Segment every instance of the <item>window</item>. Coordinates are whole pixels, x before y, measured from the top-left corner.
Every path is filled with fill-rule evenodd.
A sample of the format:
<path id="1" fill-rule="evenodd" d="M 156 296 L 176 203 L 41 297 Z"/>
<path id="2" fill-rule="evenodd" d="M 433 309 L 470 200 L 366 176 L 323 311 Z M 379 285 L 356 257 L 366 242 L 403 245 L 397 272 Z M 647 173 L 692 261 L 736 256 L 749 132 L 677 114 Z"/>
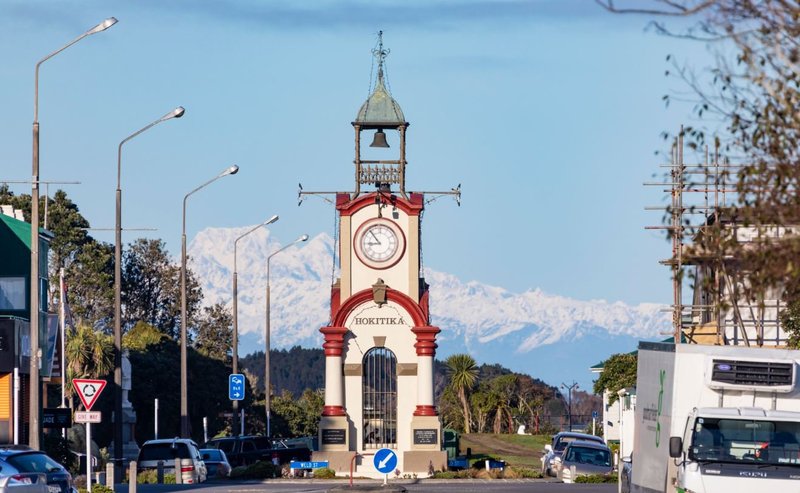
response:
<path id="1" fill-rule="evenodd" d="M 396 358 L 393 352 L 385 348 L 373 348 L 364 355 L 362 383 L 363 393 L 363 440 L 364 448 L 378 449 L 388 446 L 396 446 L 397 408 L 397 385 Z"/>
<path id="2" fill-rule="evenodd" d="M 0 310 L 27 310 L 25 277 L 0 277 Z"/>

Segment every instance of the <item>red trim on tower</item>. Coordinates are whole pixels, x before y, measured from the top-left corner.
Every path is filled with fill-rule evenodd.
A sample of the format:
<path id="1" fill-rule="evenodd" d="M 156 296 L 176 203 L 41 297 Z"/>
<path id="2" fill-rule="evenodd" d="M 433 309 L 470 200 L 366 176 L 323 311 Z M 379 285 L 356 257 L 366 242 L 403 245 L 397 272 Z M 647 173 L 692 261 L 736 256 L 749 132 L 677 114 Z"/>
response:
<path id="1" fill-rule="evenodd" d="M 435 357 L 435 351 L 438 346 L 435 341 L 436 339 L 436 335 L 441 331 L 438 327 L 432 326 L 424 326 L 420 327 L 415 327 L 410 330 L 416 335 L 417 341 L 414 345 L 416 349 L 417 356 L 428 356 Z"/>
<path id="2" fill-rule="evenodd" d="M 347 416 L 343 406 L 323 406 L 322 416 Z"/>
<path id="3" fill-rule="evenodd" d="M 399 291 L 387 287 L 386 294 L 386 300 L 396 303 L 406 310 L 412 317 L 413 326 L 424 327 L 428 325 L 428 320 L 427 315 L 416 302 L 407 295 Z M 333 316 L 331 326 L 343 327 L 347 319 L 351 312 L 367 302 L 373 302 L 373 296 L 372 289 L 366 289 L 356 293 L 350 297 L 341 305 Z"/>
<path id="4" fill-rule="evenodd" d="M 341 289 L 338 282 L 333 286 L 331 288 L 330 313 L 330 318 L 332 319 L 335 313 L 339 310 L 341 298 Z"/>
<path id="5" fill-rule="evenodd" d="M 348 330 L 346 327 L 336 326 L 327 326 L 319 329 L 321 333 L 325 335 L 325 342 L 323 345 L 324 352 L 326 357 L 334 357 L 341 356 L 344 348 L 344 338 Z"/>
<path id="6" fill-rule="evenodd" d="M 415 416 L 437 416 L 438 414 L 437 410 L 435 406 L 427 405 L 417 405 L 415 410 L 413 414 Z"/>
<path id="7" fill-rule="evenodd" d="M 396 207 L 405 213 L 412 216 L 418 216 L 424 208 L 424 198 L 423 194 L 417 193 L 410 193 L 408 200 L 397 194 L 382 193 L 382 201 Z M 351 200 L 348 194 L 337 194 L 336 201 L 336 206 L 341 216 L 350 216 L 359 210 L 372 205 L 375 205 L 377 192 L 370 192 L 359 196 Z"/>

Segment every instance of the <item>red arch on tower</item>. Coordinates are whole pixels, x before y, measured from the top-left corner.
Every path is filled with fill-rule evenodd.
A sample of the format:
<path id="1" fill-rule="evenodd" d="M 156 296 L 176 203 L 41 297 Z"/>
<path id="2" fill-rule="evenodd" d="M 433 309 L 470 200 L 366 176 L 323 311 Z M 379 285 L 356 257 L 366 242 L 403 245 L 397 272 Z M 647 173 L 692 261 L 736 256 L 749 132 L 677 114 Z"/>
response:
<path id="1" fill-rule="evenodd" d="M 388 288 L 386 290 L 386 300 L 396 303 L 407 311 L 410 315 L 412 319 L 414 327 L 422 327 L 428 325 L 428 321 L 427 314 L 418 303 L 405 294 L 399 291 Z M 371 302 L 373 298 L 373 294 L 372 289 L 365 289 L 356 293 L 350 297 L 337 309 L 335 314 L 332 319 L 331 326 L 338 327 L 343 327 L 349 315 L 357 308 L 367 302 Z"/>

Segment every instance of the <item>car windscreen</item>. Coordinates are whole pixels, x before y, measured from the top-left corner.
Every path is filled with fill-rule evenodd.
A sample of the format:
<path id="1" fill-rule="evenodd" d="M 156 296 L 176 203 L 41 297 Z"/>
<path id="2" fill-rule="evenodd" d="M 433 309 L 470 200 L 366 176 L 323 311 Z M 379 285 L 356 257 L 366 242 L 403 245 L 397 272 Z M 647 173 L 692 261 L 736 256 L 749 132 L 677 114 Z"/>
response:
<path id="1" fill-rule="evenodd" d="M 145 444 L 142 448 L 139 455 L 139 462 L 146 461 L 160 461 L 158 460 L 169 461 L 178 458 L 192 458 L 188 446 L 184 443 L 175 442 L 177 443 L 167 443 Z"/>
<path id="2" fill-rule="evenodd" d="M 61 465 L 43 453 L 25 453 L 9 456 L 4 460 L 16 468 L 21 472 L 26 473 L 47 473 L 59 471 L 62 469 Z"/>
<path id="3" fill-rule="evenodd" d="M 608 450 L 577 446 L 571 446 L 565 453 L 564 463 L 565 462 L 611 467 L 611 461 L 610 454 Z"/>

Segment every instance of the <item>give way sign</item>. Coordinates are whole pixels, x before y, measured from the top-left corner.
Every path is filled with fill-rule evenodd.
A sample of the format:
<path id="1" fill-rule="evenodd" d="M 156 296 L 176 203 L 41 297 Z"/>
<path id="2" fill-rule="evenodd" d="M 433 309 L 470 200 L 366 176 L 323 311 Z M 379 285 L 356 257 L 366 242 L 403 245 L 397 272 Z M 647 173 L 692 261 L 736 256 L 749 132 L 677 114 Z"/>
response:
<path id="1" fill-rule="evenodd" d="M 86 410 L 90 411 L 105 387 L 107 383 L 105 380 L 85 379 L 73 379 L 72 383 L 78 395 Z"/>

